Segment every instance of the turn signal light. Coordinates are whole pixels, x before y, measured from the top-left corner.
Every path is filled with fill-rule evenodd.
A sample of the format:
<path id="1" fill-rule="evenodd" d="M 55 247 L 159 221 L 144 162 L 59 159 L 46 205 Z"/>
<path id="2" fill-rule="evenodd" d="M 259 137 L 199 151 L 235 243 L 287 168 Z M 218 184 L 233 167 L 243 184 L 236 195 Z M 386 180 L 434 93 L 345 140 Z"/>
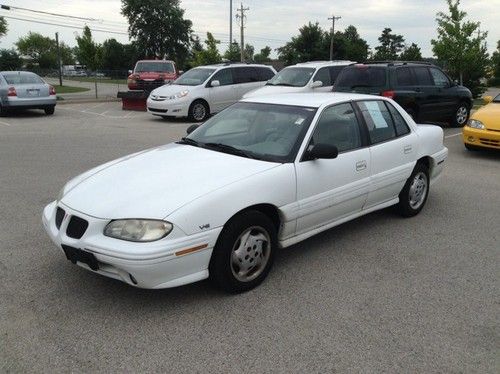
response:
<path id="1" fill-rule="evenodd" d="M 15 87 L 9 87 L 8 90 L 7 96 L 14 97 L 18 96 L 17 95 L 17 93 Z"/>
<path id="2" fill-rule="evenodd" d="M 390 91 L 385 91 L 381 92 L 381 96 L 389 98 L 391 98 L 391 99 L 395 97 L 395 91 L 389 90 Z"/>
<path id="3" fill-rule="evenodd" d="M 53 86 L 49 86 L 49 95 L 56 95 L 56 91 L 54 87 Z"/>

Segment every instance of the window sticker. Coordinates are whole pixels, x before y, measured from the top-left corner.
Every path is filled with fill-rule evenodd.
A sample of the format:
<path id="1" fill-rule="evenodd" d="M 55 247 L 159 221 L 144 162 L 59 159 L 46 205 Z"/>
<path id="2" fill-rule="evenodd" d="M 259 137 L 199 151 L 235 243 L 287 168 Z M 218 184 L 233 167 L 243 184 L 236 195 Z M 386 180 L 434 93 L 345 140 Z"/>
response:
<path id="1" fill-rule="evenodd" d="M 374 101 L 370 101 L 372 102 L 366 102 L 364 103 L 371 118 L 374 124 L 375 128 L 387 128 L 389 127 L 385 119 L 382 114 L 380 109 L 378 103 Z"/>

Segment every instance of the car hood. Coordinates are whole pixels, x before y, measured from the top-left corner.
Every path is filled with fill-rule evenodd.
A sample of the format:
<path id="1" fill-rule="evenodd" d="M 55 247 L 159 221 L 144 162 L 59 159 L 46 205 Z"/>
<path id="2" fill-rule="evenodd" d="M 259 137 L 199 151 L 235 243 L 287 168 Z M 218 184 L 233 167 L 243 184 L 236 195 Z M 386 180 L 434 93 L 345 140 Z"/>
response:
<path id="1" fill-rule="evenodd" d="M 71 208 L 94 217 L 106 219 L 131 218 L 145 218 L 162 219 L 186 204 L 211 192 L 227 185 L 278 166 L 280 164 L 241 157 L 191 146 L 172 143 L 114 161 L 92 170 L 69 182 L 65 189 L 61 202 Z"/>
<path id="2" fill-rule="evenodd" d="M 280 94 L 287 93 L 296 93 L 301 92 L 308 91 L 307 87 L 296 87 L 282 86 L 278 86 L 266 85 L 266 86 L 253 90 L 247 93 L 243 97 L 244 99 L 254 97 L 268 95 Z"/>
<path id="3" fill-rule="evenodd" d="M 140 79 L 150 79 L 154 80 L 160 78 L 160 76 L 164 78 L 165 79 L 175 79 L 176 75 L 176 73 L 170 73 L 166 72 L 162 73 L 156 72 L 138 72 L 140 73 L 136 73 L 132 74 L 134 75 Z"/>
<path id="4" fill-rule="evenodd" d="M 485 106 L 484 106 L 475 112 L 471 117 L 472 118 L 480 121 L 484 124 L 487 129 L 496 130 L 500 130 L 500 103 L 491 103 Z"/>
<path id="5" fill-rule="evenodd" d="M 192 89 L 192 86 L 186 86 L 174 84 L 168 84 L 170 85 L 165 85 L 155 89 L 151 92 L 152 95 L 167 96 L 174 95 L 178 93 L 183 91 Z"/>

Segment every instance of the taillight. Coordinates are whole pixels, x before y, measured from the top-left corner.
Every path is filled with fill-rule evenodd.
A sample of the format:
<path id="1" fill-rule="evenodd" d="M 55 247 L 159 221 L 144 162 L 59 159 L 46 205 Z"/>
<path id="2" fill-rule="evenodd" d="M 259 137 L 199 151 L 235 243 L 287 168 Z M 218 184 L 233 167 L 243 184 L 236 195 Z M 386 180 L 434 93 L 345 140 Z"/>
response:
<path id="1" fill-rule="evenodd" d="M 14 97 L 18 96 L 17 95 L 17 93 L 15 87 L 10 87 L 8 88 L 8 92 L 7 96 Z"/>
<path id="2" fill-rule="evenodd" d="M 56 95 L 56 91 L 54 87 L 53 86 L 49 86 L 49 95 Z"/>
<path id="3" fill-rule="evenodd" d="M 381 96 L 389 98 L 391 98 L 391 99 L 395 97 L 395 91 L 389 90 L 387 91 L 385 91 L 381 92 Z"/>

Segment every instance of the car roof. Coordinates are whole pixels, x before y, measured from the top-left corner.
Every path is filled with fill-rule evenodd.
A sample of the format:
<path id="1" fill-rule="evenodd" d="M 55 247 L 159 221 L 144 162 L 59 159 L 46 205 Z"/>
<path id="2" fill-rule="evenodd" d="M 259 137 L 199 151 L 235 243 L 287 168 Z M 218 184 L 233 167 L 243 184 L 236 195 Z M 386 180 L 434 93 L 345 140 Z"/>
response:
<path id="1" fill-rule="evenodd" d="M 174 61 L 170 60 L 160 60 L 150 59 L 146 59 L 144 60 L 138 60 L 137 63 L 142 62 L 152 62 L 169 63 L 174 63 Z"/>
<path id="2" fill-rule="evenodd" d="M 318 108 L 324 105 L 332 104 L 354 100 L 375 99 L 385 100 L 383 97 L 363 94 L 345 93 L 330 92 L 322 93 L 312 93 L 309 92 L 305 93 L 292 93 L 288 94 L 266 95 L 248 98 L 240 101 L 245 102 L 262 103 L 271 104 L 286 105 Z"/>
<path id="3" fill-rule="evenodd" d="M 22 74 L 37 75 L 37 74 L 32 72 L 26 71 L 0 71 L 0 74 Z"/>
<path id="4" fill-rule="evenodd" d="M 376 66 L 380 67 L 397 66 L 436 66 L 432 64 L 433 63 L 422 61 L 369 61 L 371 62 L 356 63 L 352 65 L 356 66 L 360 65 L 365 66 Z"/>
<path id="5" fill-rule="evenodd" d="M 345 66 L 349 65 L 354 64 L 357 62 L 346 60 L 334 60 L 330 61 L 312 61 L 300 63 L 295 64 L 287 67 L 311 67 L 316 68 L 328 66 Z"/>
<path id="6" fill-rule="evenodd" d="M 213 68 L 236 67 L 263 67 L 272 68 L 272 66 L 263 64 L 258 64 L 250 63 L 252 64 L 247 63 L 235 62 L 227 62 L 223 63 L 213 64 L 208 65 L 198 66 L 196 67 Z"/>

